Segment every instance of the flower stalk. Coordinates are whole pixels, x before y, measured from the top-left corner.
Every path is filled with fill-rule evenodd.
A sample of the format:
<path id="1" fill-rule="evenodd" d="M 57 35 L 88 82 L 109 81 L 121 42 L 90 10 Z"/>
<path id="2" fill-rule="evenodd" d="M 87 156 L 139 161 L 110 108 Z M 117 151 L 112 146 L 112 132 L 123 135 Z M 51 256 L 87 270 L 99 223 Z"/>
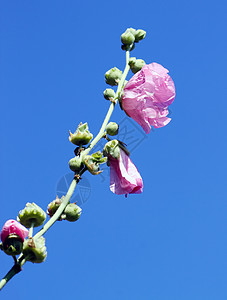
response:
<path id="1" fill-rule="evenodd" d="M 118 84 L 118 87 L 114 98 L 111 102 L 109 109 L 104 120 L 99 132 L 95 138 L 91 142 L 87 149 L 81 152 L 82 157 L 86 156 L 91 150 L 99 141 L 103 137 L 107 125 L 113 112 L 115 106 L 122 92 L 122 91 L 126 77 L 130 69 L 129 62 L 129 51 L 126 51 L 126 65 L 124 71 L 120 80 Z M 33 236 L 33 239 L 36 240 L 45 234 L 50 228 L 59 218 L 63 212 L 70 201 L 75 189 L 78 182 L 79 182 L 81 175 L 88 169 L 84 168 L 79 174 L 75 176 L 71 183 L 66 195 L 63 200 L 61 204 L 57 210 L 54 214 L 38 233 Z M 21 267 L 26 263 L 26 258 L 22 253 L 16 261 L 15 264 L 0 282 L 0 290 L 5 286 L 7 282 L 22 270 Z M 32 224 L 29 230 L 29 237 L 32 237 L 34 224 Z"/>

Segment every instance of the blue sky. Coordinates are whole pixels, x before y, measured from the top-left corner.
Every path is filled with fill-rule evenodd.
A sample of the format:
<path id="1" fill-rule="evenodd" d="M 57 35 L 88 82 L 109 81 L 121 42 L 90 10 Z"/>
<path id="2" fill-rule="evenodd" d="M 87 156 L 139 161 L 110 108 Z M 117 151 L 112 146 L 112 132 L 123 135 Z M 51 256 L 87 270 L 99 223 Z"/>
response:
<path id="1" fill-rule="evenodd" d="M 102 177 L 85 174 L 74 196 L 81 201 L 83 212 L 79 221 L 75 223 L 58 222 L 45 236 L 48 252 L 47 262 L 39 265 L 26 264 L 22 272 L 9 282 L 1 293 L 11 299 L 17 291 L 17 299 L 27 299 L 31 294 L 33 299 L 59 299 L 70 297 L 74 299 L 165 300 L 223 300 L 227 298 L 226 279 L 227 275 L 226 206 L 226 110 L 226 3 L 222 1 L 144 1 L 133 2 L 127 1 L 17 1 L 0 1 L 0 46 L 1 150 L 1 194 L 0 227 L 10 218 L 14 218 L 27 202 L 35 202 L 45 210 L 60 190 L 64 192 L 69 176 L 68 160 L 73 157 L 73 147 L 68 140 L 68 130 L 75 130 L 79 122 L 88 122 L 91 132 L 97 133 L 108 108 L 108 102 L 101 97 L 105 88 L 104 73 L 112 67 L 124 68 L 125 56 L 120 47 L 120 35 L 128 27 L 141 28 L 147 31 L 147 38 L 137 45 L 131 55 L 143 59 L 148 63 L 157 62 L 168 68 L 176 86 L 176 99 L 170 108 L 172 120 L 168 126 L 154 130 L 145 137 L 139 127 L 117 107 L 111 119 L 122 124 L 121 135 L 127 128 L 131 132 L 125 135 L 126 140 L 136 135 L 136 141 L 130 145 L 132 152 L 131 157 L 142 175 L 144 182 L 144 191 L 142 195 L 118 196 L 109 191 L 108 169 L 105 167 Z M 0 276 L 4 276 L 13 263 L 11 258 L 1 252 Z"/>

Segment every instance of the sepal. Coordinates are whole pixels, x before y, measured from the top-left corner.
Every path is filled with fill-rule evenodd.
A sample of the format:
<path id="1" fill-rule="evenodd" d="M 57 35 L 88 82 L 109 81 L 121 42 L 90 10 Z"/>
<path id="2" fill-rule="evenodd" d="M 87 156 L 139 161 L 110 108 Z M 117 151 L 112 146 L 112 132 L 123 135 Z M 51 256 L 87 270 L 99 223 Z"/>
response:
<path id="1" fill-rule="evenodd" d="M 27 260 L 34 263 L 41 263 L 44 261 L 45 261 L 47 254 L 45 243 L 45 238 L 41 236 L 37 239 L 29 238 L 24 242 L 23 251 L 23 253 Z"/>
<path id="2" fill-rule="evenodd" d="M 19 212 L 19 215 L 16 220 L 26 227 L 29 228 L 33 225 L 33 227 L 37 227 L 43 224 L 46 218 L 46 214 L 39 206 L 34 203 L 29 203 L 28 201 L 25 208 Z"/>
<path id="3" fill-rule="evenodd" d="M 92 139 L 93 138 L 93 134 L 89 131 L 87 123 L 84 123 L 83 125 L 82 121 L 78 126 L 77 129 L 73 135 L 70 130 L 69 132 L 70 136 L 69 137 L 69 141 L 73 143 L 74 144 L 79 146 L 88 144 Z"/>
<path id="4" fill-rule="evenodd" d="M 91 155 L 86 155 L 83 159 L 83 161 L 88 170 L 91 174 L 96 175 L 100 174 L 102 172 L 99 168 L 99 165 L 105 163 L 107 160 L 107 158 L 102 156 L 104 155 L 99 151 L 95 153 L 94 153 Z"/>

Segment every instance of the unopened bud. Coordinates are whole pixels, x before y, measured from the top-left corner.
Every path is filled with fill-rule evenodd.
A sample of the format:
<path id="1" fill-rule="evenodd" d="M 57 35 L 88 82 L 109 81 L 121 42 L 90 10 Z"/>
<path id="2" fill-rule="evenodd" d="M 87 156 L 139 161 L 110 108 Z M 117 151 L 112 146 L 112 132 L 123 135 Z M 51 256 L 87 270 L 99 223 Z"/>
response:
<path id="1" fill-rule="evenodd" d="M 146 31 L 139 29 L 137 31 L 136 29 L 135 38 L 135 42 L 139 42 L 139 41 L 144 39 L 146 35 Z"/>
<path id="2" fill-rule="evenodd" d="M 82 212 L 82 210 L 79 206 L 74 203 L 71 203 L 67 205 L 64 211 L 62 218 L 67 220 L 71 222 L 74 222 L 78 220 Z"/>
<path id="3" fill-rule="evenodd" d="M 131 31 L 132 30 L 128 29 L 121 35 L 121 42 L 125 45 L 131 45 L 133 44 L 135 40 L 135 36 L 134 35 Z"/>
<path id="4" fill-rule="evenodd" d="M 27 203 L 25 208 L 19 212 L 19 216 L 17 218 L 18 221 L 23 225 L 28 228 L 32 227 L 30 226 L 37 227 L 43 224 L 46 218 L 46 214 L 39 206 L 34 203 Z"/>
<path id="5" fill-rule="evenodd" d="M 64 196 L 63 195 L 61 199 L 59 199 L 58 195 L 55 200 L 54 200 L 50 203 L 49 204 L 47 208 L 47 214 L 51 217 L 53 216 L 61 204 L 63 200 Z M 58 219 L 61 220 L 61 219 L 62 218 Z"/>
<path id="6" fill-rule="evenodd" d="M 130 59 L 129 63 L 131 71 L 135 74 L 136 73 L 141 70 L 144 65 L 145 65 L 145 61 L 141 59 L 136 59 L 135 61 L 133 56 L 133 59 Z"/>
<path id="7" fill-rule="evenodd" d="M 106 127 L 106 131 L 108 135 L 113 136 L 118 134 L 119 126 L 118 124 L 114 122 L 110 122 Z"/>
<path id="8" fill-rule="evenodd" d="M 105 89 L 105 91 L 103 93 L 105 99 L 108 100 L 112 100 L 110 99 L 115 97 L 115 93 L 113 89 L 107 88 L 109 89 Z"/>
<path id="9" fill-rule="evenodd" d="M 119 144 L 118 140 L 114 140 L 107 142 L 105 146 L 104 147 L 103 152 L 105 156 L 109 156 L 109 155 L 116 159 L 119 159 L 120 155 L 120 151 Z"/>
<path id="10" fill-rule="evenodd" d="M 106 83 L 112 86 L 118 85 L 119 82 L 122 76 L 122 71 L 121 71 L 117 68 L 115 67 L 111 69 L 106 72 L 105 75 Z"/>
<path id="11" fill-rule="evenodd" d="M 71 159 L 70 158 L 69 165 L 70 169 L 74 172 L 78 172 L 85 166 L 82 163 L 82 158 L 79 156 L 77 156 L 75 157 Z"/>
<path id="12" fill-rule="evenodd" d="M 127 30 L 129 31 L 135 36 L 136 33 L 136 29 L 132 28 L 128 28 Z"/>
<path id="13" fill-rule="evenodd" d="M 70 136 L 69 137 L 70 142 L 71 142 L 76 145 L 80 146 L 81 145 L 85 145 L 89 143 L 92 139 L 93 138 L 93 134 L 89 131 L 87 123 L 81 124 L 83 123 L 80 123 L 76 130 L 74 134 L 71 133 L 71 131 L 69 131 Z"/>

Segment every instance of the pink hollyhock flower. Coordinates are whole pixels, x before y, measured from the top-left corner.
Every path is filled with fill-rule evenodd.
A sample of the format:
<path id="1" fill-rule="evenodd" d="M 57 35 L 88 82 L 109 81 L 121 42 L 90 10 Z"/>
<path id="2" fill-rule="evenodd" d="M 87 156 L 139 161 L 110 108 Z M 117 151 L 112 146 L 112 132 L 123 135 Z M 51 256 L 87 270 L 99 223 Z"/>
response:
<path id="1" fill-rule="evenodd" d="M 28 235 L 29 231 L 22 225 L 18 222 L 14 220 L 10 219 L 4 225 L 1 231 L 1 240 L 4 244 L 5 239 L 10 235 L 14 235 L 12 234 L 18 235 L 24 242 L 24 240 Z"/>
<path id="2" fill-rule="evenodd" d="M 114 193 L 119 195 L 124 193 L 127 197 L 128 192 L 130 194 L 138 194 L 142 192 L 143 190 L 143 182 L 141 177 L 137 169 L 127 154 L 121 148 L 120 150 L 120 155 L 118 159 L 111 157 L 113 156 L 108 156 L 109 161 L 110 165 L 110 190 Z"/>
<path id="3" fill-rule="evenodd" d="M 146 133 L 149 133 L 151 129 L 151 126 L 158 128 L 162 127 L 168 124 L 171 119 L 167 117 L 168 113 L 168 107 L 173 101 L 175 97 L 175 88 L 174 83 L 170 76 L 166 73 L 170 72 L 158 63 L 152 63 L 148 65 L 144 65 L 142 69 L 133 76 L 128 82 L 124 88 L 123 93 L 121 105 L 125 112 L 129 116 L 137 122 L 143 128 Z"/>

